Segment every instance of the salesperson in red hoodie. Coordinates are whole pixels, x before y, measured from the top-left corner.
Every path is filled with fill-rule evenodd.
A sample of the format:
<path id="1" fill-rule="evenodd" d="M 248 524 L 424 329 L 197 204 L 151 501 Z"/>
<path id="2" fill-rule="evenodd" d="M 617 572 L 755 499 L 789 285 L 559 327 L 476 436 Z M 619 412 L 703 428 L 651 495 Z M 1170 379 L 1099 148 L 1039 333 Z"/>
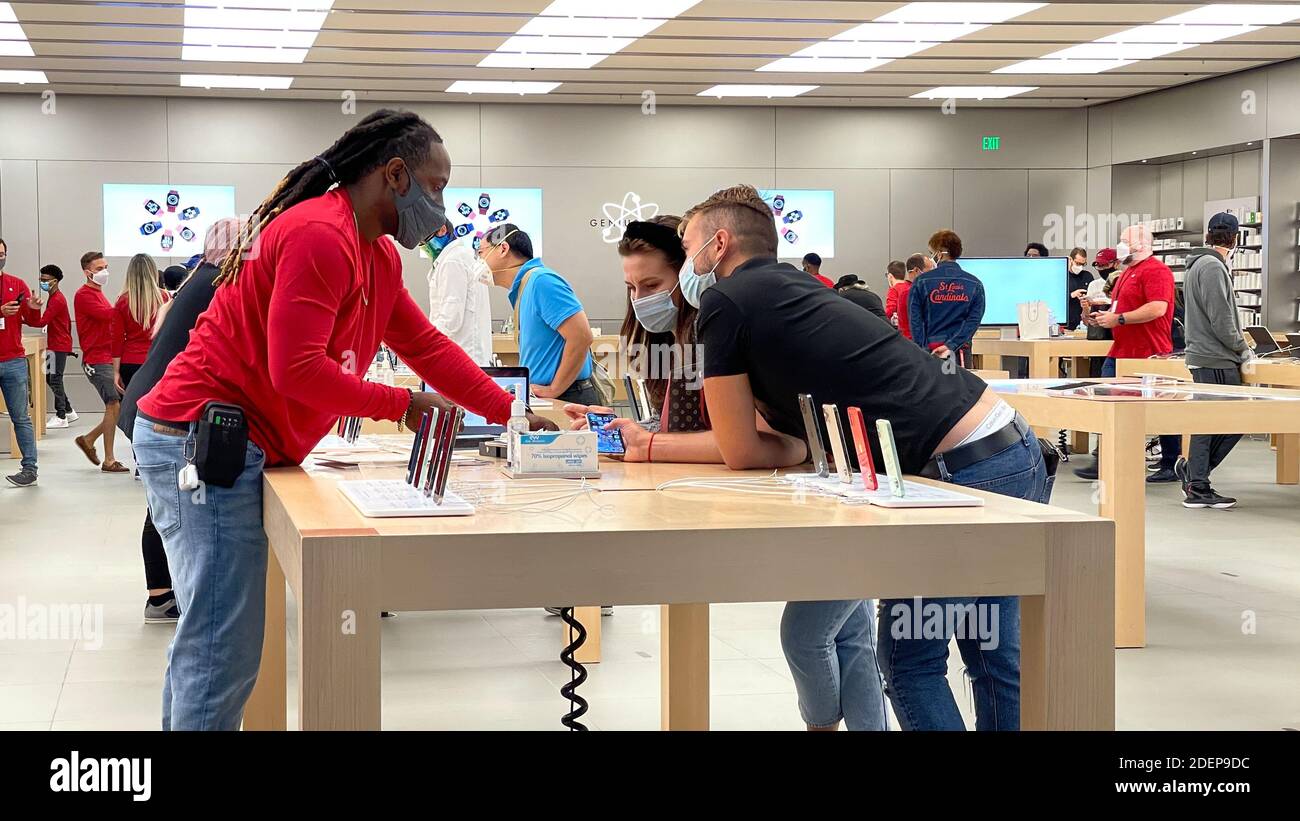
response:
<path id="1" fill-rule="evenodd" d="M 97 439 L 103 435 L 105 454 L 101 471 L 108 473 L 128 473 L 128 469 L 115 459 L 114 444 L 117 422 L 120 411 L 120 399 L 114 375 L 114 342 L 117 320 L 113 307 L 102 291 L 109 278 L 108 264 L 101 251 L 90 251 L 82 255 L 81 263 L 85 281 L 74 296 L 74 312 L 82 351 L 83 369 L 105 407 L 104 416 L 98 424 L 84 435 L 75 438 L 76 445 L 93 465 L 101 465 L 95 446 Z"/>
<path id="2" fill-rule="evenodd" d="M 454 343 L 435 329 L 404 286 L 399 256 L 386 234 L 410 250 L 429 239 L 446 221 L 441 195 L 450 174 L 450 159 L 436 130 L 414 113 L 381 109 L 364 118 L 326 151 L 292 170 L 250 217 L 252 248 L 246 234 L 225 261 L 211 305 L 199 318 L 185 350 L 172 361 L 161 381 L 140 400 L 132 439 L 153 522 L 163 538 L 181 616 L 171 645 L 163 695 L 163 729 L 237 729 L 258 671 L 264 619 L 267 542 L 262 526 L 262 468 L 298 464 L 343 415 L 417 423 L 426 410 L 446 403 L 434 395 L 363 381 L 362 374 L 383 341 L 444 397 L 499 424 L 509 420 L 511 399 Z M 250 433 L 241 471 L 230 487 L 202 486 L 194 493 L 178 491 L 178 476 L 194 453 L 196 423 L 204 406 L 212 400 L 241 406 Z M 378 612 L 367 614 L 360 629 L 377 629 Z"/>
<path id="3" fill-rule="evenodd" d="M 71 318 L 67 300 L 61 290 L 63 275 L 61 268 L 53 264 L 43 266 L 40 270 L 40 288 L 48 295 L 46 307 L 39 321 L 32 326 L 47 328 L 47 349 L 53 357 L 51 367 L 47 369 L 46 381 L 54 397 L 54 415 L 46 422 L 46 429 L 67 428 L 71 422 L 77 421 L 78 417 L 67 396 L 63 381 L 67 358 L 72 354 Z"/>

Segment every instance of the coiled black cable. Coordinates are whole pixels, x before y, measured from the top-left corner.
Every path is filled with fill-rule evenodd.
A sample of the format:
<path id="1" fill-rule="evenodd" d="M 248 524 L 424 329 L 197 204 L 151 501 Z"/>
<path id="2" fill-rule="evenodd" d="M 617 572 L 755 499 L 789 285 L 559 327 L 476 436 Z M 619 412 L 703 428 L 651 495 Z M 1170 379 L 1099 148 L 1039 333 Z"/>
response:
<path id="1" fill-rule="evenodd" d="M 1068 462 L 1070 451 L 1066 429 L 1060 429 L 1058 436 L 1058 450 L 1060 454 L 1062 462 Z"/>
<path id="2" fill-rule="evenodd" d="M 561 607 L 559 617 L 569 629 L 569 635 L 573 640 L 561 650 L 560 659 L 572 671 L 570 681 L 560 688 L 560 693 L 570 702 L 571 710 L 561 718 L 561 723 L 572 731 L 588 731 L 587 727 L 577 720 L 588 711 L 588 702 L 576 692 L 578 687 L 586 681 L 588 675 L 585 667 L 575 659 L 575 652 L 585 644 L 587 636 L 586 628 L 573 615 L 574 607 Z"/>

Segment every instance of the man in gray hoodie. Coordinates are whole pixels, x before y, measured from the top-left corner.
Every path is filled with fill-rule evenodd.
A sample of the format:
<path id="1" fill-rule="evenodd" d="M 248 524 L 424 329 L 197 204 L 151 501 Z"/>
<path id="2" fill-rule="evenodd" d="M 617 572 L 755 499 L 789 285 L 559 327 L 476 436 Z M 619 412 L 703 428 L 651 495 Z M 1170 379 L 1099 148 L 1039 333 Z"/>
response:
<path id="1" fill-rule="evenodd" d="M 1241 365 L 1252 356 L 1241 329 L 1229 260 L 1238 239 L 1239 221 L 1229 213 L 1218 213 L 1211 217 L 1207 226 L 1206 247 L 1189 253 L 1184 286 L 1186 345 L 1186 361 L 1195 382 L 1216 385 L 1242 385 Z M 1177 470 L 1183 482 L 1185 507 L 1227 509 L 1237 504 L 1235 499 L 1217 494 L 1210 485 L 1210 474 L 1226 457 L 1240 439 L 1241 434 L 1192 435 L 1189 458 Z"/>

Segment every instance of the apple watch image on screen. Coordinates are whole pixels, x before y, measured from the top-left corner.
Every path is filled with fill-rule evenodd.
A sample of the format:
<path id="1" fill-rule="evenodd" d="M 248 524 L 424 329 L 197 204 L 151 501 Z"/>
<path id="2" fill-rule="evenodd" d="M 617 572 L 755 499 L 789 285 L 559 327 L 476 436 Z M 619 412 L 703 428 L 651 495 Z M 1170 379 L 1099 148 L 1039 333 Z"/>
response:
<path id="1" fill-rule="evenodd" d="M 853 476 L 852 466 L 849 460 L 847 443 L 840 423 L 837 406 L 833 404 L 823 404 L 822 408 L 832 453 L 840 482 L 844 484 L 851 484 Z"/>
<path id="2" fill-rule="evenodd" d="M 174 242 L 174 237 L 171 231 L 164 231 L 164 232 L 160 240 L 160 245 L 163 251 L 169 251 L 173 248 Z"/>
<path id="3" fill-rule="evenodd" d="M 792 224 L 801 220 L 803 216 L 803 212 L 796 209 L 783 216 L 783 223 L 788 224 Z"/>
<path id="4" fill-rule="evenodd" d="M 163 208 L 156 201 L 149 199 L 144 204 L 145 210 L 151 215 L 156 216 Z"/>
<path id="5" fill-rule="evenodd" d="M 829 470 L 822 440 L 814 409 L 813 397 L 809 394 L 799 394 L 798 399 L 806 433 L 806 439 L 816 475 L 824 478 L 829 477 Z"/>
<path id="6" fill-rule="evenodd" d="M 491 198 L 489 194 L 485 192 L 480 194 L 478 201 L 478 209 L 480 215 L 486 215 L 491 206 Z"/>
<path id="7" fill-rule="evenodd" d="M 473 208 L 467 203 L 462 202 L 458 205 L 457 210 L 461 215 L 463 217 L 467 219 L 471 218 L 473 214 Z"/>
<path id="8" fill-rule="evenodd" d="M 178 190 L 172 189 L 166 195 L 165 201 L 169 212 L 174 212 L 179 205 L 180 201 L 180 196 Z"/>
<path id="9" fill-rule="evenodd" d="M 180 213 L 180 220 L 185 221 L 191 220 L 199 216 L 201 210 L 196 206 L 190 206 L 183 209 Z"/>
<path id="10" fill-rule="evenodd" d="M 163 224 L 157 221 L 145 222 L 140 227 L 140 233 L 145 236 L 150 236 L 163 229 Z"/>
<path id="11" fill-rule="evenodd" d="M 783 195 L 776 195 L 772 202 L 772 207 L 773 211 L 776 216 L 781 216 L 785 206 L 785 199 Z"/>
<path id="12" fill-rule="evenodd" d="M 885 470 L 892 495 L 901 498 L 905 495 L 901 469 L 897 454 L 891 423 L 886 419 L 878 419 L 876 423 L 878 436 L 880 441 Z"/>
<path id="13" fill-rule="evenodd" d="M 793 244 L 797 243 L 799 236 L 795 231 L 791 230 L 786 230 L 782 235 L 789 243 Z"/>
<path id="14" fill-rule="evenodd" d="M 489 216 L 489 223 L 498 223 L 507 221 L 511 213 L 506 209 L 502 208 L 495 211 Z"/>

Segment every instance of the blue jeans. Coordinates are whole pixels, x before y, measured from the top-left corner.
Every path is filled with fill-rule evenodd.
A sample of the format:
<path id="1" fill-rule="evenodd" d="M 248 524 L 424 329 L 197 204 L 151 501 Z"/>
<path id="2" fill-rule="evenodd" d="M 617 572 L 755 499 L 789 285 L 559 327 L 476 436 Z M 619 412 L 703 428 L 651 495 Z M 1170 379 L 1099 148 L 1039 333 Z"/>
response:
<path id="1" fill-rule="evenodd" d="M 796 685 L 802 718 L 809 727 L 829 728 L 843 719 L 848 730 L 888 730 L 888 723 L 881 674 L 877 664 L 874 640 L 874 609 L 869 602 L 860 600 L 787 603 L 781 622 L 782 647 Z"/>
<path id="2" fill-rule="evenodd" d="M 37 449 L 34 429 L 29 410 L 29 392 L 28 365 L 24 356 L 0 362 L 0 390 L 15 433 L 21 456 L 21 466 L 23 470 L 37 471 Z"/>
<path id="3" fill-rule="evenodd" d="M 131 442 L 153 522 L 163 540 L 181 616 L 168 651 L 168 666 L 164 677 L 162 726 L 164 730 L 237 730 L 258 673 L 264 629 L 267 542 L 262 523 L 262 476 L 265 457 L 259 446 L 248 442 L 244 470 L 231 489 L 205 485 L 194 491 L 178 490 L 178 473 L 186 463 L 185 452 L 193 453 L 194 433 L 184 436 L 156 432 L 152 423 L 140 415 L 135 424 Z"/>
<path id="4" fill-rule="evenodd" d="M 1182 454 L 1182 437 L 1178 435 L 1162 435 L 1158 437 L 1161 445 L 1161 467 L 1172 469 Z M 1115 378 L 1117 370 L 1115 358 L 1107 357 L 1103 363 L 1100 374 L 1101 378 Z"/>
<path id="5" fill-rule="evenodd" d="M 1020 725 L 1020 618 L 1018 596 L 882 600 L 879 627 L 878 652 L 888 694 L 903 730 L 962 730 L 966 729 L 947 681 L 949 644 L 954 634 L 971 683 L 975 705 L 977 730 L 1018 730 Z M 981 461 L 953 473 L 950 480 L 954 484 L 1042 503 L 1049 501 L 1052 485 L 1035 434 L 1026 426 L 1021 441 Z M 928 615 L 933 611 L 951 613 L 957 616 L 932 622 Z M 921 638 L 916 636 L 917 627 L 936 626 L 937 631 L 922 630 Z M 979 628 L 995 626 L 996 630 L 982 635 Z"/>

